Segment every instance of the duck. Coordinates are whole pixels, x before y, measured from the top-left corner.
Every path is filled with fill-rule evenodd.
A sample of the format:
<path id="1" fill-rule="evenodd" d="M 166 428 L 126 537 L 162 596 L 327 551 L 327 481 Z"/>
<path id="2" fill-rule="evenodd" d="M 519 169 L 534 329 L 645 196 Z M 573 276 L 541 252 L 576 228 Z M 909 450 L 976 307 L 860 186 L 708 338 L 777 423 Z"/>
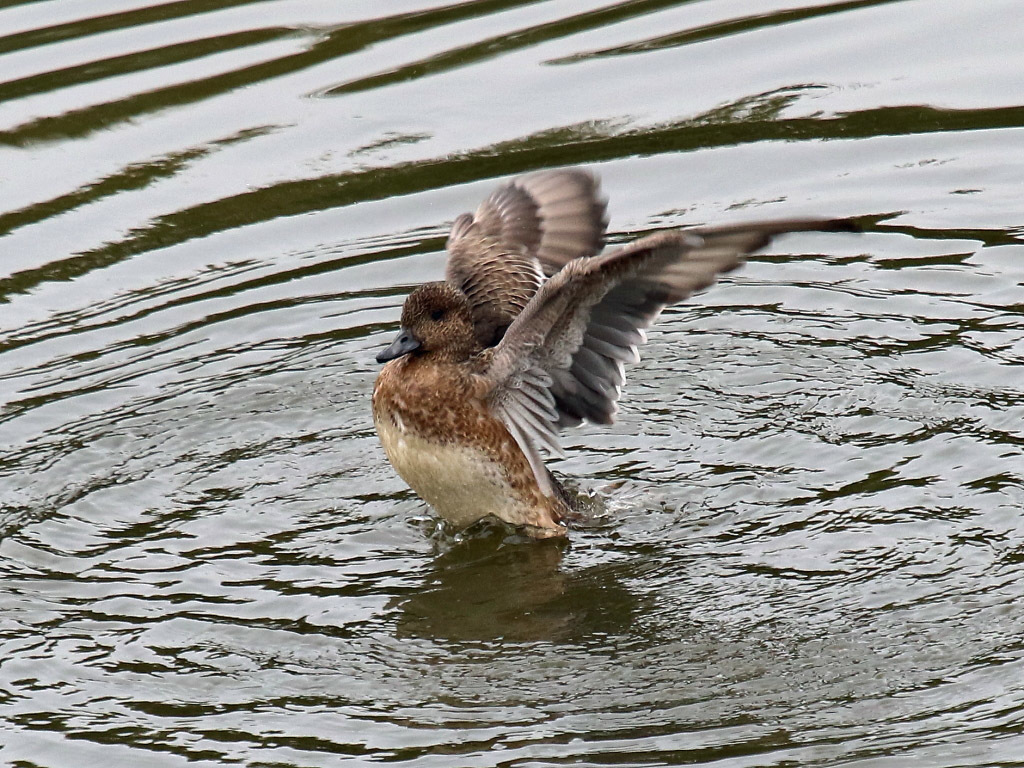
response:
<path id="1" fill-rule="evenodd" d="M 608 207 L 596 175 L 582 168 L 535 171 L 502 184 L 472 212 L 456 217 L 448 237 L 445 279 L 417 286 L 404 301 L 398 335 L 375 359 L 383 365 L 372 390 L 372 415 L 379 440 L 394 470 L 456 532 L 493 517 L 536 539 L 565 537 L 576 510 L 573 498 L 545 465 L 544 455 L 564 458 L 559 432 L 582 423 L 612 424 L 625 380 L 625 366 L 637 363 L 647 329 L 664 309 L 705 288 L 783 232 L 856 230 L 850 219 L 794 219 L 725 226 L 665 230 L 604 252 Z"/>

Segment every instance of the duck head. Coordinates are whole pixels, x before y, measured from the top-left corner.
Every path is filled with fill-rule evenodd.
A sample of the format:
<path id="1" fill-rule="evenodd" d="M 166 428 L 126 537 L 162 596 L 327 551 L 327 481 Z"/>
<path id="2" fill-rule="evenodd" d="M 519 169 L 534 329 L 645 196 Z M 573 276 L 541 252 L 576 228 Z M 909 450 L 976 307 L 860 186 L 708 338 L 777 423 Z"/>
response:
<path id="1" fill-rule="evenodd" d="M 476 350 L 477 343 L 475 337 L 470 307 L 464 293 L 446 282 L 433 282 L 419 286 L 407 297 L 402 310 L 400 331 L 393 343 L 375 357 L 380 364 L 409 354 L 420 356 L 428 354 L 451 360 L 465 360 Z"/>

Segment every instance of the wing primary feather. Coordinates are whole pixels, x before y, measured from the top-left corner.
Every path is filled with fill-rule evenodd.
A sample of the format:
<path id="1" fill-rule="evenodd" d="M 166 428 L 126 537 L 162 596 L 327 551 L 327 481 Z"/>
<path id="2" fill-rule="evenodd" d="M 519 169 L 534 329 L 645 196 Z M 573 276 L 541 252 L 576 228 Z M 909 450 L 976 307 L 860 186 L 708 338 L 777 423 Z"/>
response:
<path id="1" fill-rule="evenodd" d="M 624 381 L 623 370 L 621 362 L 599 354 L 584 344 L 576 353 L 573 360 L 571 371 L 583 370 L 603 381 L 608 383 L 615 387 L 621 386 Z"/>
<path id="2" fill-rule="evenodd" d="M 534 444 L 525 436 L 520 428 L 513 422 L 507 426 L 517 444 L 527 458 L 529 465 L 542 493 L 550 497 L 554 496 L 555 492 L 546 468 Z"/>
<path id="3" fill-rule="evenodd" d="M 592 316 L 592 320 L 587 330 L 587 337 L 600 340 L 613 346 L 626 348 L 635 347 L 645 341 L 642 330 L 627 326 L 615 327 L 609 323 L 622 321 L 612 317 L 605 318 L 604 314 L 595 310 Z"/>
<path id="4" fill-rule="evenodd" d="M 590 349 L 598 354 L 618 361 L 624 363 L 635 363 L 639 361 L 639 354 L 635 345 L 622 346 L 610 343 L 589 333 L 584 338 L 583 346 Z"/>
<path id="5" fill-rule="evenodd" d="M 517 404 L 512 415 L 518 426 L 526 435 L 545 448 L 548 452 L 557 457 L 561 458 L 565 457 L 564 451 L 558 443 L 552 431 L 552 424 L 543 420 L 527 408 Z"/>
<path id="6" fill-rule="evenodd" d="M 519 390 L 519 395 L 517 399 L 522 403 L 523 407 L 527 408 L 539 417 L 549 423 L 554 423 L 557 419 L 557 412 L 552 401 L 553 400 L 549 394 L 542 398 L 540 394 L 527 389 Z"/>

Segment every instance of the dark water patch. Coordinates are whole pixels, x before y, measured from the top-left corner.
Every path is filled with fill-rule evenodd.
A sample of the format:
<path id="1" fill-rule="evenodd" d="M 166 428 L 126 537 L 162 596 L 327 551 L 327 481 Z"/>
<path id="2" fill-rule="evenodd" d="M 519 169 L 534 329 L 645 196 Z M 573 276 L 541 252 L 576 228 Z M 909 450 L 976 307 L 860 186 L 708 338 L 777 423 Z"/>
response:
<path id="1" fill-rule="evenodd" d="M 164 3 L 127 10 L 122 12 L 84 18 L 62 24 L 37 28 L 0 37 L 0 54 L 77 39 L 115 30 L 137 27 L 169 20 L 211 13 L 224 9 L 254 4 L 254 0 L 180 0 L 176 2 Z"/>
<path id="2" fill-rule="evenodd" d="M 558 156 L 564 161 L 603 160 L 671 151 L 685 151 L 775 140 L 802 141 L 987 129 L 1024 126 L 1024 108 L 999 108 L 980 110 L 941 110 L 922 108 L 882 108 L 872 113 L 832 118 L 801 118 L 705 125 L 702 117 L 681 124 L 593 139 L 577 132 L 542 135 L 473 152 L 457 158 L 450 157 L 381 169 L 377 168 L 315 178 L 284 182 L 166 214 L 131 233 L 131 237 L 64 260 L 54 273 L 50 265 L 18 276 L 16 284 L 0 280 L 0 293 L 22 290 L 47 279 L 67 279 L 157 248 L 164 248 L 217 232 L 277 218 L 348 205 L 544 167 Z M 1003 232 L 995 242 L 1017 242 L 1017 237 Z"/>
<path id="3" fill-rule="evenodd" d="M 550 62 L 554 64 L 567 64 L 594 59 L 635 54 L 677 47 L 766 28 L 771 28 L 823 16 L 879 6 L 904 0 L 851 0 L 847 2 L 837 2 L 791 9 L 777 10 L 706 25 L 612 48 L 577 54 Z"/>
<path id="4" fill-rule="evenodd" d="M 93 105 L 52 117 L 40 118 L 0 133 L 0 144 L 20 147 L 84 136 L 152 113 L 209 99 L 249 85 L 290 74 L 324 62 L 362 50 L 378 42 L 416 33 L 425 29 L 522 5 L 524 0 L 484 0 L 483 2 L 461 3 L 343 25 L 335 29 L 320 31 L 304 50 L 207 77 L 122 97 L 109 102 Z M 141 14 L 148 18 L 155 9 L 165 13 L 149 21 L 177 17 L 164 9 L 181 7 L 181 14 L 189 15 L 209 12 L 223 6 L 250 4 L 253 0 L 207 0 L 197 3 L 189 1 L 156 6 L 129 14 L 121 14 L 68 24 L 68 37 L 95 33 L 98 29 L 119 28 L 126 22 L 129 27 L 146 22 L 134 17 Z M 0 39 L 0 53 L 50 42 L 35 39 L 33 31 Z M 271 29 L 249 31 L 242 45 L 250 46 L 278 39 L 288 32 Z M 121 67 L 131 66 L 133 62 L 122 58 Z"/>
<path id="5" fill-rule="evenodd" d="M 118 76 L 193 60 L 216 53 L 272 41 L 297 33 L 293 29 L 260 29 L 189 41 L 103 59 L 0 83 L 0 102 L 36 95 L 50 91 Z"/>
<path id="6" fill-rule="evenodd" d="M 383 87 L 396 83 L 427 77 L 489 60 L 507 53 L 651 14 L 664 9 L 685 4 L 693 0 L 629 0 L 621 3 L 585 12 L 505 33 L 437 54 L 429 58 L 409 63 L 397 68 L 332 87 L 324 93 L 328 96 L 335 96 Z"/>

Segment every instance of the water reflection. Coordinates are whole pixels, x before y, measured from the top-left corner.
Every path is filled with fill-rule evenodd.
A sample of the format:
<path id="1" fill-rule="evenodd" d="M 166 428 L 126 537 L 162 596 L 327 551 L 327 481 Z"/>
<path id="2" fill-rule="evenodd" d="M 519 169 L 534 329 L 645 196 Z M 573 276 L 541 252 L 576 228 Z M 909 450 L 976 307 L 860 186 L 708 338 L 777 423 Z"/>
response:
<path id="1" fill-rule="evenodd" d="M 497 525 L 489 525 L 472 532 L 430 563 L 416 592 L 393 603 L 398 612 L 398 636 L 459 640 L 504 640 L 518 642 L 583 642 L 598 636 L 621 637 L 628 633 L 642 601 L 625 587 L 621 573 L 606 564 L 570 569 L 563 567 L 564 549 L 570 545 L 561 539 L 536 542 L 514 535 Z"/>

